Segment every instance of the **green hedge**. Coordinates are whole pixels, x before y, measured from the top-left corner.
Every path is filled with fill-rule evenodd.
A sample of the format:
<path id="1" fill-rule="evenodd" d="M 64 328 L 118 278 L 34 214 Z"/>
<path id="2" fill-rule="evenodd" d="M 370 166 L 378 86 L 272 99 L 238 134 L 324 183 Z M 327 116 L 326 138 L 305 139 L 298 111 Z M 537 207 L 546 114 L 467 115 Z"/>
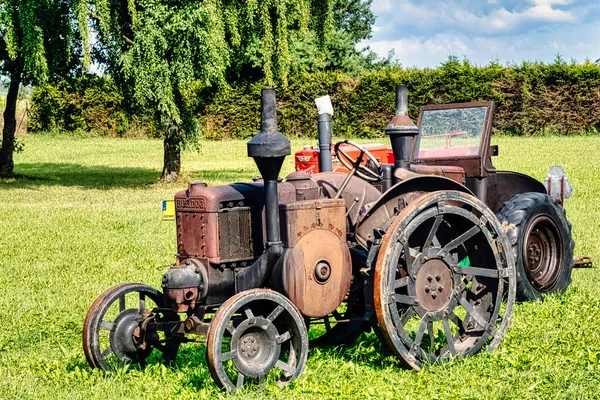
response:
<path id="1" fill-rule="evenodd" d="M 436 69 L 388 68 L 354 77 L 338 72 L 323 72 L 303 75 L 291 80 L 287 90 L 278 90 L 279 127 L 282 132 L 291 137 L 314 137 L 317 128 L 315 98 L 327 94 L 331 96 L 335 112 L 333 119 L 334 135 L 341 137 L 380 137 L 393 114 L 395 84 L 406 83 L 409 88 L 409 113 L 416 120 L 419 106 L 431 104 L 492 100 L 496 103 L 494 129 L 499 132 L 516 135 L 537 135 L 550 134 L 571 135 L 597 133 L 600 128 L 600 65 L 588 62 L 582 64 L 568 63 L 558 57 L 552 64 L 530 63 L 506 67 L 494 63 L 484 67 L 473 66 L 467 61 L 452 57 Z M 239 82 L 208 96 L 204 93 L 198 95 L 198 112 L 204 136 L 211 139 L 246 138 L 255 134 L 259 127 L 259 101 L 262 82 Z M 90 112 L 83 100 L 76 116 L 84 122 L 69 123 L 74 117 L 55 117 L 56 113 L 69 114 L 68 107 L 71 103 L 60 96 L 49 109 L 36 106 L 45 95 L 51 100 L 58 96 L 49 88 L 45 87 L 34 92 L 34 114 L 30 127 L 40 130 L 48 128 L 48 120 L 69 130 L 74 125 L 83 129 L 97 126 L 89 118 Z M 109 101 L 109 105 L 93 107 L 106 107 L 115 122 L 108 124 L 110 132 L 119 132 L 119 112 L 118 101 Z M 109 87 L 107 99 L 113 99 L 114 89 Z M 35 96 L 41 90 L 45 90 L 44 96 Z"/>

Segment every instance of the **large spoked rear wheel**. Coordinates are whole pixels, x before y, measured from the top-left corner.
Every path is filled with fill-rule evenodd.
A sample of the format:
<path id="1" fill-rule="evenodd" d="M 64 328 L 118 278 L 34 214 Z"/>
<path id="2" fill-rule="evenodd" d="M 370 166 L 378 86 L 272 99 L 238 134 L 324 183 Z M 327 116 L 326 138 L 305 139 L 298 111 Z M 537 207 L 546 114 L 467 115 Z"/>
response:
<path id="1" fill-rule="evenodd" d="M 484 204 L 474 197 L 464 193 L 450 191 L 425 194 L 410 204 L 397 216 L 384 237 L 377 260 L 374 279 L 374 298 L 377 320 L 387 344 L 406 366 L 416 369 L 422 368 L 426 363 L 443 362 L 452 358 L 472 355 L 484 349 L 491 350 L 497 347 L 504 336 L 510 320 L 515 299 L 515 269 L 509 242 L 498 220 Z"/>
<path id="2" fill-rule="evenodd" d="M 543 294 L 560 293 L 564 292 L 570 284 L 573 265 L 573 255 L 574 243 L 571 232 L 571 225 L 566 218 L 565 209 L 557 203 L 555 199 L 548 195 L 540 193 L 525 193 L 517 195 L 507 202 L 497 215 L 502 224 L 512 245 L 512 251 L 515 257 L 517 282 L 517 299 L 521 301 L 534 300 L 541 298 Z"/>
<path id="3" fill-rule="evenodd" d="M 86 358 L 91 367 L 108 371 L 112 371 L 129 364 L 144 364 L 156 348 L 158 357 L 162 355 L 164 361 L 169 362 L 175 359 L 180 343 L 180 338 L 176 333 L 179 318 L 177 314 L 164 308 L 163 295 L 154 288 L 138 283 L 128 283 L 117 285 L 109 289 L 97 298 L 88 311 L 83 328 L 83 347 Z"/>
<path id="4" fill-rule="evenodd" d="M 308 354 L 308 340 L 307 331 L 303 318 L 292 302 L 281 294 L 268 289 L 253 289 L 238 293 L 220 306 L 211 322 L 207 337 L 207 362 L 211 375 L 219 387 L 228 391 L 233 391 L 242 387 L 250 381 L 257 383 L 261 386 L 265 383 L 275 383 L 282 387 L 301 375 L 304 369 Z"/>

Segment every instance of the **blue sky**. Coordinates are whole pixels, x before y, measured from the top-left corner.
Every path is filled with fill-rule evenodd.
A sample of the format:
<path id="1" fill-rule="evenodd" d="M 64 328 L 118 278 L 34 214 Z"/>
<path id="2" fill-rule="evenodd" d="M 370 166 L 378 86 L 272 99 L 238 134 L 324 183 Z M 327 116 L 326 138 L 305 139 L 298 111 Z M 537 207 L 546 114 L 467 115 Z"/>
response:
<path id="1" fill-rule="evenodd" d="M 434 67 L 446 60 L 449 54 L 465 57 L 477 64 L 484 65 L 497 58 L 502 64 L 519 63 L 524 60 L 551 62 L 559 52 L 565 60 L 574 59 L 582 63 L 587 57 L 593 61 L 600 58 L 600 0 L 436 0 L 373 0 L 372 6 L 377 18 L 371 39 L 360 44 L 370 46 L 379 56 L 384 57 L 393 49 L 396 57 L 404 66 Z"/>

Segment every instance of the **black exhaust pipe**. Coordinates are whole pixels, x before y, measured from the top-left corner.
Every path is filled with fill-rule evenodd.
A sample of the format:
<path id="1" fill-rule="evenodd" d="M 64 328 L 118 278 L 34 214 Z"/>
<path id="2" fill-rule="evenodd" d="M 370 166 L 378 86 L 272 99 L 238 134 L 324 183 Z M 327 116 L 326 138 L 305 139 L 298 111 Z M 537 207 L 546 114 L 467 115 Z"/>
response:
<path id="1" fill-rule="evenodd" d="M 261 99 L 261 131 L 247 143 L 248 156 L 253 158 L 260 172 L 264 182 L 266 225 L 267 240 L 266 247 L 270 253 L 278 255 L 282 253 L 282 246 L 280 230 L 277 180 L 285 157 L 291 154 L 290 140 L 278 131 L 277 123 L 276 100 L 275 90 L 270 88 L 263 88 Z"/>
<path id="2" fill-rule="evenodd" d="M 318 115 L 318 121 L 319 147 L 320 150 L 319 157 L 319 168 L 320 172 L 332 172 L 332 165 L 331 146 L 332 142 L 331 121 L 331 115 L 324 113 Z"/>
<path id="3" fill-rule="evenodd" d="M 408 93 L 407 86 L 403 84 L 396 87 L 396 110 L 395 115 L 385 129 L 385 133 L 390 136 L 390 139 L 395 162 L 395 168 L 409 169 L 412 158 L 411 152 L 414 139 L 418 134 L 418 128 L 408 115 Z"/>

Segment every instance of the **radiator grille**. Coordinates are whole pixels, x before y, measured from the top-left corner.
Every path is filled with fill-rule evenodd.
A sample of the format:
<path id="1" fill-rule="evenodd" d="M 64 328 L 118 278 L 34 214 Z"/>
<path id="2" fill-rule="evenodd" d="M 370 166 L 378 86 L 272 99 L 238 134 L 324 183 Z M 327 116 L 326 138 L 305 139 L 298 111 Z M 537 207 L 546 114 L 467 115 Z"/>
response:
<path id="1" fill-rule="evenodd" d="M 252 234 L 252 227 L 251 208 L 238 208 L 232 209 L 227 209 L 220 211 L 218 217 L 219 221 L 218 225 L 219 229 L 219 255 L 222 263 L 253 259 L 254 257 Z"/>

